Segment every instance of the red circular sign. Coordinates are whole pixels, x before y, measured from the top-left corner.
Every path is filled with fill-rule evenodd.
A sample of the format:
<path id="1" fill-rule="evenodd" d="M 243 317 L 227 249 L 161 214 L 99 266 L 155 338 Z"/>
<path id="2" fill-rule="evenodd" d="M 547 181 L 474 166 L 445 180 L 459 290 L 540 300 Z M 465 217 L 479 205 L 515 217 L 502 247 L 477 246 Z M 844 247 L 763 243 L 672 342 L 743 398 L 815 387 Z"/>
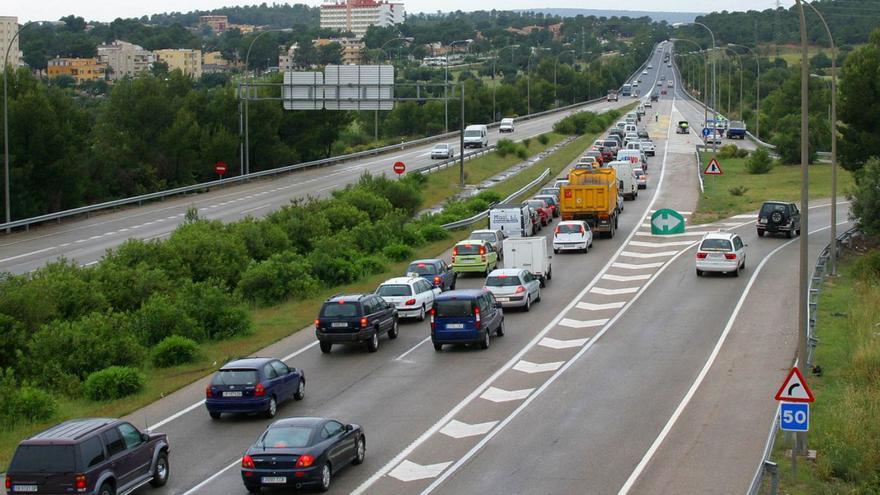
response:
<path id="1" fill-rule="evenodd" d="M 406 168 L 404 163 L 399 161 L 394 163 L 393 168 L 394 172 L 399 175 L 404 173 Z"/>
<path id="2" fill-rule="evenodd" d="M 227 164 L 223 162 L 217 162 L 215 165 L 215 172 L 219 175 L 223 175 L 227 172 L 228 168 Z"/>

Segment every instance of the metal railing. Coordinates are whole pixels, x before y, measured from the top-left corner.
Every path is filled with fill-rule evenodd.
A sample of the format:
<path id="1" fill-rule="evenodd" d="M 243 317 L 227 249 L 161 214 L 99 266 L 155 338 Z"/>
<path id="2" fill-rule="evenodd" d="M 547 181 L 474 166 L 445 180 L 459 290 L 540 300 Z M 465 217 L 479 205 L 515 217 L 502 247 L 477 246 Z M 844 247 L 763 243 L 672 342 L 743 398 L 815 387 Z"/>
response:
<path id="1" fill-rule="evenodd" d="M 820 341 L 815 335 L 817 316 L 817 305 L 822 286 L 828 274 L 827 268 L 830 257 L 830 242 L 818 256 L 809 284 L 808 321 L 807 335 L 808 339 L 807 354 L 804 367 L 809 370 L 812 366 L 814 349 Z M 775 469 L 776 465 L 770 461 L 780 420 L 779 407 L 770 428 L 768 438 L 763 453 L 761 461 L 758 466 L 747 493 L 749 495 L 757 495 L 761 488 L 765 471 L 769 468 Z M 842 245 L 850 242 L 854 234 L 859 231 L 856 226 L 838 235 L 835 241 L 838 248 L 836 252 L 839 259 Z"/>
<path id="2" fill-rule="evenodd" d="M 538 177 L 510 195 L 502 200 L 500 203 L 502 204 L 510 202 L 547 179 L 550 174 L 550 169 L 548 168 Z M 490 208 L 471 217 L 454 222 L 442 225 L 441 227 L 447 230 L 452 230 L 470 225 L 488 216 Z"/>

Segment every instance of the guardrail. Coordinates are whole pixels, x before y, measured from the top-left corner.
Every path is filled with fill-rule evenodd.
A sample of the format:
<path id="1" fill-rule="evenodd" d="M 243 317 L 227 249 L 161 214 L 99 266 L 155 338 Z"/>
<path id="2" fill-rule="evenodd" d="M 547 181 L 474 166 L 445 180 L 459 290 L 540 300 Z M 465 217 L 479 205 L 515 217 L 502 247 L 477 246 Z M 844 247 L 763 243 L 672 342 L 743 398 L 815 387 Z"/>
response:
<path id="1" fill-rule="evenodd" d="M 827 269 L 830 258 L 830 242 L 819 255 L 809 283 L 808 320 L 807 339 L 808 337 L 807 354 L 805 361 L 806 369 L 811 369 L 814 351 L 819 341 L 815 335 L 817 316 L 817 304 L 822 285 L 828 274 Z M 746 495 L 757 495 L 761 488 L 765 471 L 776 477 L 776 464 L 770 460 L 780 420 L 778 407 L 772 423 L 762 457 Z M 834 241 L 837 245 L 836 253 L 839 259 L 841 245 L 850 242 L 854 234 L 859 231 L 856 226 L 838 235 Z"/>
<path id="2" fill-rule="evenodd" d="M 546 180 L 550 173 L 550 169 L 548 168 L 538 177 L 532 181 L 502 200 L 501 203 L 502 204 L 512 201 L 527 191 Z M 441 227 L 447 230 L 452 230 L 470 225 L 488 216 L 490 210 L 488 209 L 468 218 L 442 225 Z"/>
<path id="3" fill-rule="evenodd" d="M 421 173 L 423 174 L 432 172 L 459 163 L 459 157 L 452 157 L 440 162 L 430 164 L 407 172 L 408 173 Z M 465 161 L 488 153 L 495 150 L 498 146 L 493 144 L 475 151 L 468 152 L 464 154 Z"/>

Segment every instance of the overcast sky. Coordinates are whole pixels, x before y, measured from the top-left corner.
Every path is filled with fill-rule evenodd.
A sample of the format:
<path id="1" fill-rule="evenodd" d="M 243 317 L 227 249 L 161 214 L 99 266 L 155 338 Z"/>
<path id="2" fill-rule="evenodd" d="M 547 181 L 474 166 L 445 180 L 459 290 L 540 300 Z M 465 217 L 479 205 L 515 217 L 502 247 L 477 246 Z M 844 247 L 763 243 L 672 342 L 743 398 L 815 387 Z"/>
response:
<path id="1" fill-rule="evenodd" d="M 96 0 L 0 0 L 0 15 L 16 15 L 21 23 L 32 20 L 55 20 L 66 15 L 73 14 L 83 17 L 87 20 L 110 21 L 118 17 L 134 17 L 172 11 L 206 10 L 223 6 L 260 3 L 256 0 L 241 2 L 233 0 L 126 0 L 118 1 Z M 656 10 L 690 12 L 709 12 L 726 8 L 730 10 L 762 10 L 775 6 L 775 0 L 740 0 L 730 1 L 708 0 L 629 0 L 623 3 L 603 0 L 495 0 L 484 0 L 478 3 L 481 9 L 523 9 L 540 7 L 545 8 L 584 8 L 607 9 L 612 6 L 629 10 Z M 475 4 L 470 0 L 446 0 L 439 2 L 432 0 L 403 0 L 408 12 L 435 12 L 438 8 L 444 11 L 457 10 L 473 10 Z M 307 0 L 303 3 L 318 6 L 322 0 Z M 789 7 L 795 0 L 782 0 L 782 6 Z"/>

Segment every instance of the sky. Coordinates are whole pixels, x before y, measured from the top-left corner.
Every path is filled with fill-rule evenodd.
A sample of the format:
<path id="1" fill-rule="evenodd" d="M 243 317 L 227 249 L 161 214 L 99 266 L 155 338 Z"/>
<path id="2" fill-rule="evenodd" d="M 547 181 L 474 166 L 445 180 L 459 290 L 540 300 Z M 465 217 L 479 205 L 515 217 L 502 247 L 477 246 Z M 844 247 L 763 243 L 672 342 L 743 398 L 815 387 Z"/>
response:
<path id="1" fill-rule="evenodd" d="M 257 0 L 63 0 L 0 0 L 0 15 L 16 15 L 21 23 L 34 20 L 56 20 L 71 13 L 83 17 L 87 20 L 110 21 L 118 17 L 137 17 L 157 13 L 175 11 L 207 10 L 224 6 L 260 3 Z M 719 10 L 762 10 L 775 6 L 775 0 L 740 0 L 730 1 L 710 0 L 667 0 L 660 2 L 653 0 L 628 0 L 623 7 L 620 3 L 606 0 L 554 0 L 550 2 L 543 0 L 484 0 L 479 3 L 481 9 L 524 9 L 537 7 L 548 8 L 581 8 L 608 9 L 610 5 L 629 10 L 699 12 L 709 12 Z M 439 2 L 432 0 L 398 0 L 404 2 L 406 10 L 410 12 L 433 12 L 439 9 L 444 11 L 459 10 L 474 10 L 474 3 L 470 0 L 446 0 Z M 301 0 L 301 3 L 317 6 L 322 0 Z M 782 0 L 781 4 L 786 7 L 793 5 L 794 0 Z"/>

